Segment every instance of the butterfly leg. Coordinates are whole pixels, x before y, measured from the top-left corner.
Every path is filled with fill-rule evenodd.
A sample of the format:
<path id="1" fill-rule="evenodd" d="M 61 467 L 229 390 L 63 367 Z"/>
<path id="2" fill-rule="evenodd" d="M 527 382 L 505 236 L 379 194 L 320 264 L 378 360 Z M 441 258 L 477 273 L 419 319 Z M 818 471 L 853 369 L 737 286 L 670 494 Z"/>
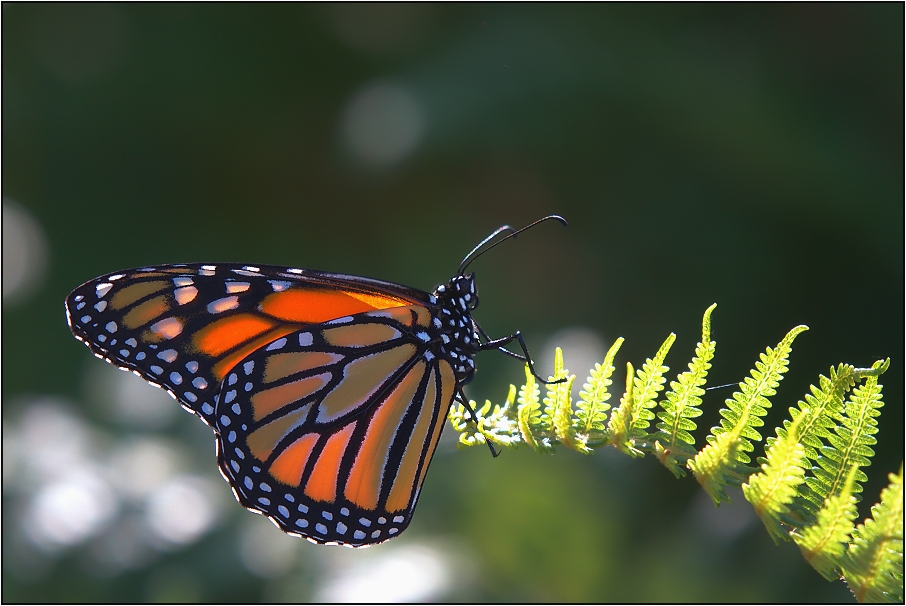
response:
<path id="1" fill-rule="evenodd" d="M 548 381 L 539 376 L 535 370 L 532 359 L 520 331 L 516 331 L 513 335 L 497 339 L 490 340 L 479 345 L 479 350 L 497 349 L 527 363 L 532 374 L 538 381 L 546 385 L 565 382 L 566 378 L 553 381 Z M 502 347 L 516 340 L 522 349 L 524 356 L 509 351 Z"/>
<path id="2" fill-rule="evenodd" d="M 469 412 L 474 423 L 478 426 L 479 422 L 477 416 L 472 407 L 461 386 L 457 385 L 459 399 L 464 405 Z M 496 458 L 499 454 L 495 449 L 491 442 L 486 440 L 486 443 L 491 451 L 492 456 Z"/>

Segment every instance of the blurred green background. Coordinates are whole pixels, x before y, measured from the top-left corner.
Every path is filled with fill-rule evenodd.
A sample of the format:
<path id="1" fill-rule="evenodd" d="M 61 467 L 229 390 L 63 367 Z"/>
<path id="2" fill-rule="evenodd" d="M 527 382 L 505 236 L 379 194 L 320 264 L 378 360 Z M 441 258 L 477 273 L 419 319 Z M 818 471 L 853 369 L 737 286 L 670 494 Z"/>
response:
<path id="1" fill-rule="evenodd" d="M 860 511 L 863 517 L 903 458 L 904 244 L 903 5 L 220 5 L 2 4 L 3 281 L 3 601 L 237 601 L 382 600 L 751 602 L 852 601 L 843 583 L 824 582 L 791 544 L 775 546 L 740 494 L 718 510 L 690 477 L 678 482 L 653 459 L 631 460 L 613 451 L 541 457 L 524 448 L 492 460 L 486 449 L 456 450 L 449 427 L 427 479 L 414 524 L 398 541 L 363 551 L 314 546 L 290 537 L 238 506 L 216 469 L 211 432 L 162 393 L 94 358 L 66 329 L 62 299 L 77 285 L 105 272 L 160 263 L 233 261 L 279 264 L 365 275 L 428 289 L 451 276 L 463 254 L 494 228 L 559 212 L 571 226 L 544 225 L 475 262 L 482 304 L 475 317 L 492 336 L 522 330 L 545 373 L 557 344 L 580 379 L 616 336 L 627 338 L 617 362 L 640 365 L 673 330 L 679 337 L 666 363 L 683 371 L 699 338 L 701 314 L 713 301 L 717 353 L 709 383 L 739 382 L 763 350 L 800 322 L 812 328 L 799 338 L 766 426 L 769 434 L 818 376 L 840 361 L 863 366 L 890 355 L 878 444 Z M 469 397 L 500 401 L 523 371 L 511 358 L 483 353 Z M 697 437 L 701 441 L 731 389 L 706 394 Z"/>

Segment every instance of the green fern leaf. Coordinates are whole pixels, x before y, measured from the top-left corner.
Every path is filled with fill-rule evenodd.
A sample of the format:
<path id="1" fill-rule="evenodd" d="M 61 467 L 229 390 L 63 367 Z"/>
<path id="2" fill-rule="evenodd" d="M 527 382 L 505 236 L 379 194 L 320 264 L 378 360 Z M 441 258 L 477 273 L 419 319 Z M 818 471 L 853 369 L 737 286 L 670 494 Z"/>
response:
<path id="1" fill-rule="evenodd" d="M 811 473 L 806 479 L 807 490 L 800 490 L 805 510 L 813 516 L 819 505 L 828 497 L 839 493 L 849 470 L 854 464 L 866 468 L 875 452 L 871 448 L 877 441 L 874 435 L 878 432 L 876 417 L 880 415 L 883 404 L 881 393 L 882 387 L 878 382 L 878 376 L 889 367 L 889 360 L 878 361 L 871 367 L 878 373 L 868 376 L 864 384 L 855 388 L 845 404 L 841 423 L 835 426 L 827 438 L 830 445 L 820 447 L 817 465 L 811 469 Z M 860 469 L 856 474 L 852 492 L 859 501 L 862 490 L 861 483 L 867 481 L 867 475 Z"/>
<path id="2" fill-rule="evenodd" d="M 705 311 L 702 323 L 702 339 L 697 345 L 692 362 L 688 366 L 689 370 L 679 375 L 676 380 L 670 383 L 671 388 L 659 405 L 662 410 L 656 416 L 662 421 L 656 425 L 659 430 L 654 436 L 656 457 L 677 477 L 685 476 L 685 472 L 682 466 L 695 454 L 694 439 L 690 432 L 696 429 L 697 425 L 691 420 L 701 415 L 700 405 L 711 360 L 715 354 L 716 343 L 710 339 L 711 315 L 718 304 L 714 303 Z"/>
<path id="3" fill-rule="evenodd" d="M 745 427 L 748 419 L 748 411 L 744 410 L 735 427 L 729 432 L 719 434 L 697 454 L 694 458 L 687 461 L 687 466 L 693 473 L 697 480 L 718 507 L 722 501 L 732 502 L 723 488 L 727 485 L 740 485 L 748 475 L 748 469 L 738 462 L 738 452 L 741 445 L 740 434 Z"/>
<path id="4" fill-rule="evenodd" d="M 622 451 L 636 457 L 645 455 L 640 447 L 648 447 L 649 436 L 647 429 L 655 415 L 651 410 L 654 406 L 657 395 L 663 388 L 665 381 L 663 374 L 670 369 L 662 364 L 675 339 L 675 334 L 671 333 L 659 349 L 653 359 L 648 358 L 634 378 L 627 376 L 627 390 L 618 409 L 612 415 L 610 428 L 614 445 Z M 614 424 L 614 416 L 619 423 Z"/>
<path id="5" fill-rule="evenodd" d="M 817 512 L 815 523 L 791 534 L 806 560 L 823 576 L 829 580 L 834 580 L 840 577 L 840 567 L 845 548 L 854 529 L 854 521 L 857 515 L 856 500 L 852 494 L 852 490 L 858 470 L 858 465 L 853 465 L 846 476 L 838 494 L 831 496 L 825 500 L 822 508 Z"/>
<path id="6" fill-rule="evenodd" d="M 889 474 L 890 483 L 881 493 L 881 501 L 872 507 L 872 515 L 856 528 L 853 541 L 849 546 L 844 563 L 844 574 L 846 582 L 859 602 L 886 602 L 895 603 L 903 601 L 904 519 L 903 468 L 902 463 L 898 474 Z"/>
<path id="7" fill-rule="evenodd" d="M 830 432 L 843 417 L 843 403 L 845 395 L 859 379 L 859 372 L 854 366 L 841 364 L 835 369 L 831 366 L 829 378 L 819 374 L 818 387 L 811 385 L 804 399 L 798 402 L 798 408 L 790 408 L 791 418 L 784 421 L 783 427 L 776 430 L 778 438 L 785 438 L 790 426 L 804 410 L 808 409 L 809 413 L 800 423 L 797 438 L 804 448 L 807 458 L 814 462 L 819 458 L 819 449 L 825 444 L 821 441 L 831 436 Z M 777 438 L 769 437 L 767 441 L 769 448 Z"/>
<path id="8" fill-rule="evenodd" d="M 779 384 L 788 368 L 788 359 L 793 341 L 801 332 L 808 330 L 808 326 L 800 325 L 791 330 L 775 348 L 767 348 L 748 377 L 739 385 L 742 392 L 735 392 L 732 398 L 725 401 L 727 408 L 719 410 L 722 417 L 720 426 L 712 428 L 712 434 L 707 438 L 710 443 L 719 435 L 731 431 L 738 425 L 738 421 L 744 414 L 748 420 L 746 426 L 740 430 L 740 446 L 736 454 L 738 461 L 747 465 L 751 460 L 746 453 L 755 449 L 750 440 L 761 440 L 762 436 L 755 428 L 765 424 L 761 417 L 765 416 L 772 403 L 767 399 L 774 395 Z"/>
<path id="9" fill-rule="evenodd" d="M 553 374 L 549 377 L 544 400 L 544 411 L 542 415 L 543 422 L 553 428 L 556 440 L 584 454 L 588 454 L 592 451 L 576 440 L 572 419 L 572 409 L 571 390 L 576 375 L 569 375 L 568 370 L 564 368 L 564 363 L 562 349 L 558 347 L 555 349 Z"/>
<path id="10" fill-rule="evenodd" d="M 634 383 L 633 379 L 634 371 L 633 365 L 627 361 L 626 388 L 618 406 L 612 413 L 608 422 L 608 432 L 611 444 L 626 454 L 635 457 L 644 457 L 644 452 L 634 448 L 630 438 L 632 416 L 633 392 Z"/>
<path id="11" fill-rule="evenodd" d="M 543 422 L 539 399 L 540 390 L 528 365 L 525 366 L 526 382 L 519 390 L 518 400 L 517 421 L 522 440 L 537 452 L 546 453 L 553 453 L 553 446 L 549 443 L 549 439 L 541 434 L 547 434 L 551 427 Z"/>
<path id="12" fill-rule="evenodd" d="M 793 421 L 786 436 L 777 440 L 768 448 L 765 461 L 762 465 L 761 472 L 750 477 L 747 483 L 741 485 L 745 497 L 753 506 L 775 543 L 785 540 L 789 540 L 787 532 L 781 525 L 781 518 L 790 512 L 789 505 L 797 495 L 797 487 L 804 482 L 805 449 L 796 439 L 802 421 L 808 418 L 808 408 Z"/>
<path id="13" fill-rule="evenodd" d="M 602 364 L 596 364 L 592 370 L 580 394 L 574 426 L 577 441 L 588 447 L 596 447 L 605 443 L 607 436 L 606 430 L 607 412 L 610 408 L 609 400 L 611 396 L 607 388 L 612 384 L 611 376 L 615 368 L 613 364 L 614 357 L 625 340 L 621 337 L 616 340 L 607 353 Z"/>

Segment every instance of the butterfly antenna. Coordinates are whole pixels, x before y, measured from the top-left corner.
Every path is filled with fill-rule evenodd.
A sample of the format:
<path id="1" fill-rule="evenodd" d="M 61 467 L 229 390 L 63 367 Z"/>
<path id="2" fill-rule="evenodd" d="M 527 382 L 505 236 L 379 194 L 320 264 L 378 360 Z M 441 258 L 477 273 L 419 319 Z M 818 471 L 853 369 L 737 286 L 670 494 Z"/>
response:
<path id="1" fill-rule="evenodd" d="M 470 258 L 476 253 L 485 245 L 501 233 L 508 231 L 513 232 L 515 231 L 510 225 L 503 225 L 484 239 L 477 245 L 466 255 L 461 263 L 457 272 L 457 275 L 462 275 L 463 268 L 471 262 Z"/>
<path id="2" fill-rule="evenodd" d="M 564 226 L 568 226 L 567 221 L 562 217 L 558 215 L 549 215 L 538 220 L 514 232 L 510 226 L 503 226 L 486 238 L 467 255 L 463 260 L 458 270 L 457 275 L 462 275 L 469 264 L 482 255 L 508 239 L 513 238 L 519 234 L 543 222 L 550 220 L 555 220 L 559 222 Z M 513 232 L 483 249 L 481 248 L 493 239 L 494 237 L 507 230 Z"/>

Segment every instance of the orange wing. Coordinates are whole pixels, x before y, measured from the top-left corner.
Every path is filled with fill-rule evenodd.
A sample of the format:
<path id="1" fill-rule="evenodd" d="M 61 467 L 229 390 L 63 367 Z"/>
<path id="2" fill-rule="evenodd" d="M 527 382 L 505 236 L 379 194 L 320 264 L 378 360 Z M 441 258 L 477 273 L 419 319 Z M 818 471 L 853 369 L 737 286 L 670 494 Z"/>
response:
<path id="1" fill-rule="evenodd" d="M 427 303 L 429 294 L 395 284 L 350 276 L 268 266 L 219 265 L 173 265 L 130 270 L 92 280 L 75 289 L 66 300 L 67 317 L 73 334 L 88 345 L 96 355 L 124 369 L 130 370 L 171 393 L 182 405 L 212 426 L 216 394 L 224 377 L 241 360 L 266 345 L 303 327 L 365 312 Z"/>
<path id="2" fill-rule="evenodd" d="M 451 365 L 429 351 L 427 331 L 432 317 L 422 304 L 364 313 L 293 332 L 246 357 L 226 376 L 216 414 L 219 465 L 242 505 L 269 516 L 283 530 L 318 543 L 337 543 L 358 546 L 383 542 L 406 529 L 455 391 L 456 380 Z"/>

